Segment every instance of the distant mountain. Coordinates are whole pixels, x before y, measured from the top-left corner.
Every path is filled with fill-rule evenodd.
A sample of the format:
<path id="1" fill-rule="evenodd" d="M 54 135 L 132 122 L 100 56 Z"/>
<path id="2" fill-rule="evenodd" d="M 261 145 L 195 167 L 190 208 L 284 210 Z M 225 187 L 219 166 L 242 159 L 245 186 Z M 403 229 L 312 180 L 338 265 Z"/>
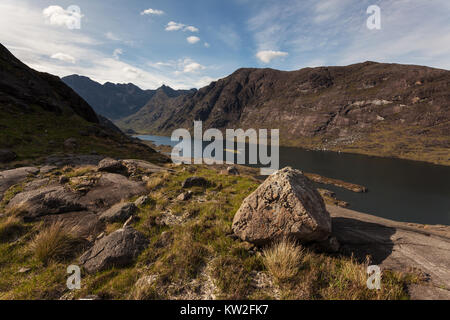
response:
<path id="1" fill-rule="evenodd" d="M 87 77 L 76 75 L 70 75 L 61 79 L 89 103 L 97 113 L 112 120 L 117 120 L 131 115 L 139 111 L 155 94 L 157 90 L 143 90 L 131 83 L 125 84 L 115 84 L 108 82 L 102 85 L 94 81 Z M 160 89 L 164 91 L 169 97 L 175 97 L 188 91 L 185 90 L 174 90 L 167 86 L 163 85 Z"/>
<path id="2" fill-rule="evenodd" d="M 154 123 L 159 123 L 161 116 L 168 114 L 175 116 L 170 112 L 175 111 L 174 105 L 180 101 L 187 101 L 198 91 L 194 89 L 190 90 L 174 90 L 167 86 L 163 86 L 156 90 L 154 95 L 147 104 L 136 113 L 126 118 L 116 121 L 116 124 L 120 127 L 139 132 L 145 132 L 154 128 Z"/>
<path id="3" fill-rule="evenodd" d="M 106 117 L 114 120 L 128 116 L 136 112 L 149 101 L 154 94 L 156 90 L 143 90 L 131 83 L 127 84 L 115 84 L 108 82 L 102 85 L 99 83 L 94 81 L 87 77 L 76 75 L 70 75 L 61 79 L 87 101 L 94 109 L 98 113 Z"/>
<path id="4" fill-rule="evenodd" d="M 88 103 L 57 77 L 46 73 L 37 72 L 24 64 L 12 55 L 4 46 L 0 44 L 0 149 L 16 155 L 18 160 L 28 159 L 48 156 L 53 153 L 89 153 L 94 152 L 114 156 L 139 157 L 145 159 L 158 159 L 163 158 L 152 149 L 127 137 L 107 119 L 97 115 Z"/>
<path id="5" fill-rule="evenodd" d="M 367 62 L 342 67 L 327 67 L 309 68 L 288 72 L 269 69 L 242 69 L 197 91 L 178 97 L 156 96 L 140 111 L 117 124 L 123 129 L 132 129 L 141 133 L 168 135 L 177 128 L 193 128 L 193 120 L 202 120 L 205 128 L 217 128 L 223 130 L 227 128 L 280 128 L 281 143 L 315 149 L 322 149 L 421 160 L 450 165 L 450 71 L 420 66 Z"/>

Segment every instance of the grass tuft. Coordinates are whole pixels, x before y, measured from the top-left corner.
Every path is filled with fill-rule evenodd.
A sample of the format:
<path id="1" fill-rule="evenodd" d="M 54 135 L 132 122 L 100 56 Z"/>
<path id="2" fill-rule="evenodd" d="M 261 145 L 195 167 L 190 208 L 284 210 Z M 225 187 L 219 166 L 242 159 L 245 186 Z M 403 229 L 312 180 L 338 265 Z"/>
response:
<path id="1" fill-rule="evenodd" d="M 299 266 L 302 256 L 302 250 L 295 242 L 289 239 L 283 239 L 276 242 L 271 246 L 267 248 L 263 251 L 264 260 L 264 265 L 273 277 L 278 283 L 281 283 L 289 280 L 296 276 L 299 270 Z"/>
<path id="2" fill-rule="evenodd" d="M 34 239 L 31 244 L 31 248 L 36 258 L 45 265 L 46 265 L 53 261 L 64 261 L 73 258 L 80 250 L 83 240 L 75 236 L 73 230 L 67 230 L 60 222 L 56 222 L 41 231 Z"/>

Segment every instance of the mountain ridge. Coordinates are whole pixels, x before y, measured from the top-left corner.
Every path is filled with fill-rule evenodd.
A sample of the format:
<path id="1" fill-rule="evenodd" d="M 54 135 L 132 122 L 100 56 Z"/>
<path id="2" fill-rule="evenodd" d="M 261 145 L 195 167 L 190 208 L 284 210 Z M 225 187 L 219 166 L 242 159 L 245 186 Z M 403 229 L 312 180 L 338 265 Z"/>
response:
<path id="1" fill-rule="evenodd" d="M 85 76 L 75 74 L 69 76 L 63 77 L 62 80 L 89 103 L 97 113 L 112 120 L 117 120 L 131 115 L 137 112 L 156 94 L 159 89 L 165 90 L 170 95 L 176 95 L 176 91 L 182 93 L 188 90 L 175 90 L 167 86 L 163 85 L 159 88 L 154 90 L 143 90 L 132 83 L 117 83 L 107 82 L 101 84 Z"/>
<path id="2" fill-rule="evenodd" d="M 450 130 L 450 71 L 414 65 L 390 64 L 368 61 L 347 66 L 307 68 L 294 71 L 283 71 L 271 69 L 241 68 L 228 76 L 187 95 L 150 102 L 135 114 L 116 122 L 119 127 L 142 133 L 169 135 L 177 128 L 192 129 L 194 120 L 203 120 L 203 128 L 217 128 L 221 130 L 228 128 L 280 128 L 281 144 L 323 150 L 328 150 L 420 160 L 443 164 L 450 164 L 450 158 L 448 154 Z"/>
<path id="3" fill-rule="evenodd" d="M 56 76 L 34 70 L 30 68 L 15 57 L 7 48 L 0 44 L 0 149 L 8 154 L 7 167 L 11 161 L 18 161 L 24 163 L 52 155 L 68 153 L 85 154 L 95 153 L 113 156 L 117 156 L 124 153 L 158 161 L 168 160 L 149 147 L 131 139 L 124 134 L 111 122 L 95 112 L 87 102 Z"/>

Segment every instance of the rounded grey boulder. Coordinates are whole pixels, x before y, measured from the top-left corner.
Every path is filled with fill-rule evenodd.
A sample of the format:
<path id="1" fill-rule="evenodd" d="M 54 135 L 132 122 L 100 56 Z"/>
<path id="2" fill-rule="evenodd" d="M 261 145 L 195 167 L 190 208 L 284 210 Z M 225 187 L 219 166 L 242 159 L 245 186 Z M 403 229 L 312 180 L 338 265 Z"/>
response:
<path id="1" fill-rule="evenodd" d="M 322 198 L 309 179 L 305 177 L 301 171 L 286 167 L 269 176 L 255 191 L 244 200 L 234 218 L 232 227 L 233 231 L 240 239 L 259 245 L 263 245 L 282 237 L 291 237 L 303 242 L 326 240 L 331 232 L 331 219 Z"/>

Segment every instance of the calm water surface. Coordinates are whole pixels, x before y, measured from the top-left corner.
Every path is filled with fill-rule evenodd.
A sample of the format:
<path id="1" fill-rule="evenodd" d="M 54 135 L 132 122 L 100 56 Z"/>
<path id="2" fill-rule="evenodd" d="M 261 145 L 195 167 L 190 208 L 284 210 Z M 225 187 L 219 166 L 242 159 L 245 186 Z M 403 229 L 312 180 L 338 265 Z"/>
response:
<path id="1" fill-rule="evenodd" d="M 405 160 L 373 157 L 361 155 L 319 151 L 309 151 L 304 149 L 292 147 L 280 147 L 280 167 L 290 166 L 304 171 L 363 185 L 369 189 L 369 193 L 356 193 L 332 186 L 326 185 L 327 189 L 334 191 L 339 199 L 349 202 L 351 209 L 398 221 L 413 222 L 428 224 L 439 224 L 450 225 L 450 166 L 439 166 L 426 163 Z M 137 136 L 141 139 L 152 141 L 157 145 L 168 145 L 175 146 L 178 142 L 171 142 L 170 137 L 152 136 Z"/>

